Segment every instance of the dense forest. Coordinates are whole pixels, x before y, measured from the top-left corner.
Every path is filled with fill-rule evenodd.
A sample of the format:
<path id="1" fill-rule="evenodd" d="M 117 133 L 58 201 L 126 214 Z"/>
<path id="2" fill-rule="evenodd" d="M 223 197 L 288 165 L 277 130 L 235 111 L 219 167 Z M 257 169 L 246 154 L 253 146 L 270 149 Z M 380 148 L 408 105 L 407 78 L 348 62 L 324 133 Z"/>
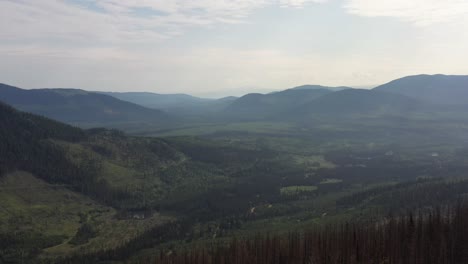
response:
<path id="1" fill-rule="evenodd" d="M 76 177 L 85 177 L 86 174 L 76 168 L 71 167 L 69 163 L 65 161 L 63 153 L 57 148 L 47 142 L 46 139 L 53 138 L 75 142 L 84 138 L 86 134 L 80 129 L 76 128 L 42 117 L 20 112 L 7 105 L 0 103 L 0 135 L 2 139 L 0 142 L 0 172 L 4 173 L 13 169 L 22 169 L 37 173 L 38 176 L 46 178 L 52 181 L 64 181 L 73 185 Z M 66 178 L 60 175 L 64 174 L 68 174 Z"/>
<path id="2" fill-rule="evenodd" d="M 212 116 L 203 121 L 193 115 L 182 125 L 155 129 L 154 124 L 143 124 L 136 130 L 121 123 L 124 132 L 111 127 L 84 129 L 30 113 L 21 112 L 0 102 L 0 259 L 1 263 L 338 263 L 465 263 L 467 205 L 468 135 L 462 116 L 445 117 L 460 105 L 437 108 L 437 114 L 431 115 L 430 102 L 422 103 L 424 111 L 413 115 L 412 106 L 420 105 L 413 96 L 400 101 L 398 109 L 384 114 L 371 111 L 389 107 L 402 96 L 369 91 L 312 86 L 310 92 L 300 87 L 273 94 L 247 96 L 219 113 L 218 119 Z M 302 105 L 310 106 L 306 114 L 284 121 L 284 115 Z M 227 114 L 236 107 L 256 110 L 249 117 Z M 272 120 L 255 120 L 275 111 L 275 105 L 283 110 Z M 320 112 L 308 117 L 309 110 L 321 106 Z M 324 107 L 330 103 L 341 106 L 335 109 Z M 229 104 L 237 98 L 231 98 L 223 103 Z"/>
<path id="3" fill-rule="evenodd" d="M 377 223 L 370 225 L 344 223 L 346 224 L 327 226 L 319 230 L 309 231 L 301 233 L 292 233 L 284 237 L 278 236 L 260 235 L 252 239 L 234 239 L 226 245 L 221 245 L 204 248 L 196 248 L 186 252 L 163 252 L 153 260 L 148 259 L 147 263 L 175 264 L 194 263 L 305 263 L 328 263 L 332 264 L 345 263 L 418 263 L 451 264 L 468 262 L 468 208 L 465 204 L 454 208 L 443 208 L 424 213 L 412 214 L 402 217 L 388 217 Z"/>
<path id="4" fill-rule="evenodd" d="M 0 0 L 0 264 L 468 264 L 468 33 L 468 0 L 122 0 Z"/>
<path id="5" fill-rule="evenodd" d="M 468 259 L 468 207 L 465 202 L 460 202 L 456 207 L 439 207 L 430 210 L 411 212 L 401 216 L 388 216 L 383 218 L 378 222 L 343 223 L 325 226 L 317 229 L 300 232 L 291 232 L 286 235 L 259 234 L 251 238 L 234 238 L 226 242 L 194 247 L 189 250 L 170 250 L 160 251 L 158 256 L 141 258 L 138 263 L 184 264 L 189 263 L 224 263 L 228 264 L 245 263 L 313 263 L 425 263 L 443 264 L 466 263 Z M 135 241 L 114 251 L 98 252 L 84 257 L 80 256 L 60 261 L 59 263 L 94 263 L 99 260 L 110 259 L 120 259 L 130 250 L 142 245 Z M 164 232 L 152 233 L 145 235 L 146 241 L 167 239 L 169 234 L 185 231 L 181 225 L 171 225 L 166 227 Z"/>

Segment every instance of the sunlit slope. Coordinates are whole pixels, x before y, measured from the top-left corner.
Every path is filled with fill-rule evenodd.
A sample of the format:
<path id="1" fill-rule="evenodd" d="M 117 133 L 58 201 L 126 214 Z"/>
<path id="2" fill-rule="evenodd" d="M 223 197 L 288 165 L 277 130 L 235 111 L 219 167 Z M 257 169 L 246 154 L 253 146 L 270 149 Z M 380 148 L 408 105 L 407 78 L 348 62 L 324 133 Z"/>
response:
<path id="1" fill-rule="evenodd" d="M 61 256 L 82 251 L 93 250 L 97 248 L 112 248 L 153 226 L 169 221 L 171 218 L 155 214 L 143 220 L 133 221 L 117 217 L 118 213 L 115 209 L 101 204 L 81 194 L 72 191 L 65 185 L 52 185 L 27 172 L 17 171 L 0 177 L 0 234 L 1 240 L 7 242 L 0 251 L 4 261 L 30 260 L 43 249 L 43 257 L 49 257 Z M 19 255 L 14 249 L 19 247 L 23 248 L 23 256 Z"/>

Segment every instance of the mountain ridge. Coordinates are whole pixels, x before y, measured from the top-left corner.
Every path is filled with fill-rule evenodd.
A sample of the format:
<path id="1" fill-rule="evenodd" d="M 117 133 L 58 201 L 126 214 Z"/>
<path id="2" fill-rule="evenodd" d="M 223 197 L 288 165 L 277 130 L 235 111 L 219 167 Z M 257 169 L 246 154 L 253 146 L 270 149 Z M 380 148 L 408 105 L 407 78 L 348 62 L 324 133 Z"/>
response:
<path id="1" fill-rule="evenodd" d="M 262 118 L 286 111 L 298 104 L 302 104 L 306 102 L 311 101 L 321 96 L 333 92 L 325 89 L 290 89 L 282 91 L 266 94 L 253 93 L 242 96 L 234 101 L 225 109 L 224 113 L 233 117 L 249 119 Z"/>
<path id="2" fill-rule="evenodd" d="M 324 89 L 332 91 L 339 91 L 349 89 L 356 89 L 351 87 L 345 86 L 339 86 L 333 87 L 329 86 L 315 85 L 305 84 L 307 85 L 302 85 L 287 89 L 288 90 L 294 90 L 315 89 Z"/>
<path id="3" fill-rule="evenodd" d="M 124 122 L 150 121 L 155 122 L 166 122 L 168 118 L 167 114 L 160 110 L 146 108 L 142 106 L 129 102 L 117 99 L 107 95 L 94 93 L 79 89 L 75 89 L 65 88 L 66 89 L 54 88 L 34 89 L 28 90 L 4 84 L 0 84 L 0 100 L 20 110 L 40 115 L 68 123 L 101 123 Z"/>
<path id="4" fill-rule="evenodd" d="M 408 76 L 393 80 L 385 84 L 380 85 L 372 89 L 391 93 L 400 94 L 433 103 L 440 104 L 449 104 L 453 105 L 460 104 L 468 104 L 468 83 L 468 75 L 449 75 L 437 74 L 433 75 L 422 74 L 416 75 Z"/>

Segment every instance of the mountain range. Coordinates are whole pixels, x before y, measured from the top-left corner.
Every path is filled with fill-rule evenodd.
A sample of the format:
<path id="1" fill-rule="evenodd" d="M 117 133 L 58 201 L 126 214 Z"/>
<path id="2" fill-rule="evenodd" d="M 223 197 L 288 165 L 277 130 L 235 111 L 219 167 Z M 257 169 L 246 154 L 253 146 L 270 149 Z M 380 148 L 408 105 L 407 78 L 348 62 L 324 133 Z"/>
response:
<path id="1" fill-rule="evenodd" d="M 207 102 L 214 101 L 214 99 L 209 99 L 201 98 L 185 94 L 162 94 L 146 92 L 98 92 L 96 93 L 105 94 L 114 97 L 118 99 L 130 102 L 144 106 L 149 108 L 162 109 L 171 109 L 186 106 L 197 106 L 203 104 Z"/>
<path id="2" fill-rule="evenodd" d="M 316 115 L 334 116 L 356 114 L 376 116 L 380 114 L 401 115 L 439 111 L 466 111 L 468 107 L 468 76 L 434 75 L 416 75 L 401 78 L 368 90 L 348 87 L 331 87 L 316 85 L 305 85 L 267 94 L 252 93 L 239 97 L 227 97 L 219 99 L 210 99 L 200 98 L 185 94 L 161 94 L 141 92 L 118 93 L 114 92 L 92 92 L 76 89 L 38 89 L 26 90 L 0 83 L 0 100 L 21 110 L 41 115 L 65 122 L 82 126 L 96 125 L 125 124 L 134 122 L 149 123 L 163 128 L 169 123 L 177 123 L 178 119 L 185 121 L 195 120 L 295 120 Z"/>
<path id="3" fill-rule="evenodd" d="M 252 119 L 267 118 L 279 114 L 297 106 L 311 102 L 320 97 L 327 94 L 334 93 L 327 89 L 289 89 L 284 91 L 266 94 L 253 93 L 245 95 L 234 101 L 224 109 L 224 115 L 247 119 Z"/>
<path id="4" fill-rule="evenodd" d="M 36 89 L 26 90 L 4 84 L 0 84 L 0 100 L 15 107 L 20 110 L 37 114 L 68 123 L 79 124 L 102 124 L 117 122 L 151 122 L 160 123 L 168 121 L 168 115 L 160 110 L 147 108 L 140 105 L 118 99 L 108 95 L 95 93 L 77 89 Z"/>
<path id="5" fill-rule="evenodd" d="M 468 76 L 458 75 L 444 75 L 439 74 L 435 75 L 420 75 L 410 76 L 394 80 L 388 83 L 379 86 L 373 89 L 375 90 L 399 94 L 425 101 L 437 104 L 447 104 L 451 105 L 462 104 L 468 104 Z"/>
<path id="6" fill-rule="evenodd" d="M 321 115 L 339 115 L 362 114 L 374 115 L 385 114 L 406 114 L 410 112 L 427 111 L 427 104 L 419 100 L 402 95 L 383 92 L 376 90 L 354 89 L 348 89 L 323 95 L 314 100 L 298 105 L 290 110 L 291 115 L 303 115 L 308 116 L 320 114 Z"/>
<path id="7" fill-rule="evenodd" d="M 419 214 L 415 221 L 408 216 L 408 225 L 401 237 L 410 237 L 408 245 L 417 244 L 413 232 L 416 222 L 424 237 L 423 218 L 417 209 L 442 208 L 466 197 L 468 162 L 467 119 L 455 119 L 456 114 L 463 117 L 467 113 L 463 95 L 465 83 L 460 76 L 408 76 L 371 90 L 344 87 L 304 86 L 266 94 L 254 94 L 210 100 L 181 95 L 154 95 L 161 100 L 158 105 L 138 105 L 153 94 L 133 93 L 134 103 L 119 99 L 113 93 L 105 94 L 75 89 L 39 89 L 27 90 L 0 84 L 0 263 L 143 263 L 166 256 L 189 256 L 180 250 L 201 248 L 203 254 L 208 254 L 203 245 L 225 245 L 226 241 L 247 235 L 279 233 L 301 238 L 288 232 L 297 228 L 327 226 L 330 222 L 356 219 L 361 223 L 373 218 L 372 228 L 384 222 L 399 229 L 398 220 L 388 222 L 388 215 L 410 210 Z M 137 122 L 156 125 L 150 131 L 128 135 L 118 130 L 105 128 L 82 129 L 53 119 L 85 127 L 89 123 L 104 126 Z M 424 87 L 432 91 L 446 91 L 446 97 L 439 98 L 425 94 Z M 447 226 L 439 231 L 451 230 L 455 233 L 441 241 L 454 241 L 459 230 Z M 350 228 L 349 240 L 337 237 L 336 241 L 352 241 L 357 232 Z M 467 242 L 455 242 L 446 248 L 454 250 Z M 359 231 L 367 238 L 369 228 L 363 226 Z M 436 78 L 437 86 L 428 84 L 428 79 Z M 438 224 L 442 218 L 428 216 Z M 348 252 L 357 249 L 353 241 Z M 175 121 L 176 127 L 165 126 Z M 187 108 L 176 111 L 177 105 Z M 268 236 L 265 245 L 273 242 Z M 396 248 L 402 239 L 395 239 Z M 229 247 L 239 253 L 238 247 Z M 228 252 L 222 249 L 219 256 Z M 465 263 L 454 261 L 444 263 Z"/>

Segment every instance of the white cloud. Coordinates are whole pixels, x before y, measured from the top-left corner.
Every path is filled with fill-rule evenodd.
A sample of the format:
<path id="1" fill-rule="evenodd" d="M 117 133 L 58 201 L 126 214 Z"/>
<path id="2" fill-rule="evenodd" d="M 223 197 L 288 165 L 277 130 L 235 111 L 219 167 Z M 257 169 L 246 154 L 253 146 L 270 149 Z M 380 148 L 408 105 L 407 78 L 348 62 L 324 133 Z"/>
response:
<path id="1" fill-rule="evenodd" d="M 151 90 L 161 92 L 210 92 L 241 87 L 259 87 L 277 89 L 308 83 L 331 85 L 375 84 L 408 74 L 441 72 L 459 74 L 465 73 L 468 54 L 465 47 L 468 39 L 457 26 L 446 27 L 444 23 L 466 23 L 467 4 L 463 1 L 447 0 L 344 0 L 347 11 L 360 16 L 377 17 L 394 17 L 426 28 L 398 27 L 397 30 L 409 31 L 390 37 L 386 23 L 370 20 L 365 22 L 373 25 L 362 35 L 362 23 L 352 23 L 358 17 L 337 17 L 338 12 L 325 13 L 319 17 L 313 16 L 315 9 L 267 11 L 254 18 L 255 11 L 268 7 L 299 8 L 326 0 L 89 0 L 0 0 L 0 81 L 26 87 L 77 87 L 91 89 L 126 90 Z M 252 30 L 244 33 L 250 24 L 204 31 L 199 35 L 188 34 L 186 38 L 173 38 L 194 28 L 217 27 L 221 24 L 250 22 L 257 21 L 260 25 L 252 25 Z M 313 30 L 315 21 L 327 26 L 316 26 L 322 30 Z M 323 37 L 336 31 L 337 38 Z M 261 34 L 278 34 L 269 39 Z M 278 12 L 284 17 L 276 20 Z M 313 41 L 302 36 L 313 36 Z M 318 11 L 329 12 L 328 7 Z M 347 45 L 336 45 L 340 41 Z M 358 35 L 358 40 L 350 39 Z"/>
<path id="2" fill-rule="evenodd" d="M 458 23 L 462 20 L 465 20 L 468 15 L 468 1 L 464 0 L 347 0 L 345 7 L 349 13 L 361 16 L 372 17 L 392 17 L 404 20 L 412 23 L 417 26 L 427 26 L 439 23 Z"/>
<path id="3" fill-rule="evenodd" d="M 445 65 L 441 64 L 446 57 L 429 62 L 430 58 L 425 60 L 402 58 L 393 54 L 377 57 L 372 54 L 350 54 L 333 57 L 321 54 L 295 55 L 274 49 L 243 50 L 224 48 L 203 48 L 189 51 L 179 54 L 170 50 L 156 50 L 146 52 L 127 54 L 121 50 L 84 49 L 76 53 L 65 50 L 56 50 L 52 49 L 47 52 L 33 47 L 12 47 L 8 49 L 0 49 L 4 63 L 0 65 L 0 81 L 27 88 L 42 87 L 76 87 L 93 90 L 136 91 L 152 91 L 164 93 L 184 92 L 194 94 L 210 94 L 227 95 L 242 87 L 254 87 L 275 90 L 308 83 L 327 85 L 355 85 L 376 84 L 409 74 L 425 73 L 438 73 L 441 69 L 455 73 L 464 65 Z M 29 49 L 29 53 L 23 53 L 21 49 Z M 454 61 L 452 56 L 449 60 Z"/>
<path id="4" fill-rule="evenodd" d="M 62 0 L 45 0 L 37 1 L 15 0 L 0 0 L 0 36 L 3 40 L 31 42 L 52 41 L 59 44 L 62 40 L 79 44 L 88 42 L 92 40 L 93 44 L 103 42 L 107 44 L 122 41 L 136 41 L 147 42 L 156 41 L 182 33 L 191 27 L 215 25 L 221 23 L 242 23 L 255 10 L 263 7 L 275 5 L 286 7 L 300 7 L 309 2 L 322 2 L 323 0 L 186 0 Z"/>
<path id="5" fill-rule="evenodd" d="M 280 5 L 284 7 L 302 7 L 311 2 L 316 3 L 323 3 L 329 1 L 327 0 L 279 0 Z"/>

